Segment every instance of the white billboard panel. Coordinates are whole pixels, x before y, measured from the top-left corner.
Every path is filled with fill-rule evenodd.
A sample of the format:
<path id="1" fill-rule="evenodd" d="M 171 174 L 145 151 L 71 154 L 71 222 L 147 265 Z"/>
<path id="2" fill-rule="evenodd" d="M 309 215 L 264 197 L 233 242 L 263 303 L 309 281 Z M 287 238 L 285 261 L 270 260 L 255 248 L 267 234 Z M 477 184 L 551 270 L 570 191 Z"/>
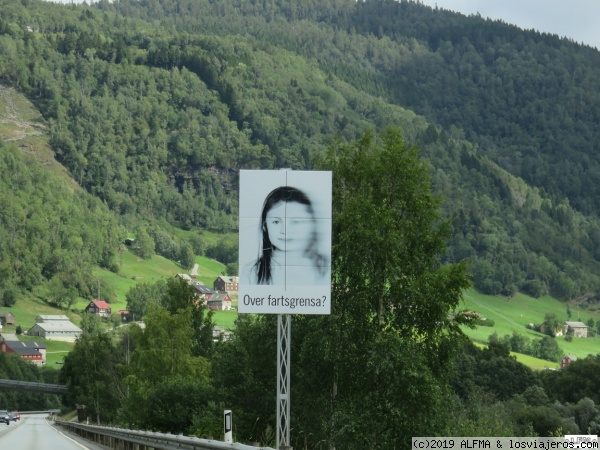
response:
<path id="1" fill-rule="evenodd" d="M 327 171 L 255 170 L 241 170 L 240 175 L 239 276 L 239 290 L 238 309 L 240 313 L 303 314 L 331 314 L 331 235 L 332 173 Z"/>

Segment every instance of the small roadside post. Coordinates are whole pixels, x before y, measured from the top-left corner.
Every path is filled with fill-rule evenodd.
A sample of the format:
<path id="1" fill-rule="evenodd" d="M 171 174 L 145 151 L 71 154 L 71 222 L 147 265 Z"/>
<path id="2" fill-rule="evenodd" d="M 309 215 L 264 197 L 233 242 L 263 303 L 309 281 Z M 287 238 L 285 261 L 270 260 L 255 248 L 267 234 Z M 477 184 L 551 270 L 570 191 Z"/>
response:
<path id="1" fill-rule="evenodd" d="M 233 443 L 232 432 L 232 411 L 230 410 L 225 410 L 224 413 L 224 442 L 227 443 Z"/>

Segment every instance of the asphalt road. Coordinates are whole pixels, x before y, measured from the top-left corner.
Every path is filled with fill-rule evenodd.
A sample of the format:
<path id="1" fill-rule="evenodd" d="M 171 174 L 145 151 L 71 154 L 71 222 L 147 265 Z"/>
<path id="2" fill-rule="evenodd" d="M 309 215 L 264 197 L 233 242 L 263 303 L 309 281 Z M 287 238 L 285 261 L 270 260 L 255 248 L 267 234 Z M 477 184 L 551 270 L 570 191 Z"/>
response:
<path id="1" fill-rule="evenodd" d="M 87 444 L 79 438 L 74 436 L 69 436 L 54 427 L 46 420 L 47 414 L 39 414 L 37 415 L 22 415 L 21 421 L 12 422 L 7 427 L 4 423 L 0 424 L 0 449 L 13 450 L 96 450 L 100 448 L 92 444 Z"/>

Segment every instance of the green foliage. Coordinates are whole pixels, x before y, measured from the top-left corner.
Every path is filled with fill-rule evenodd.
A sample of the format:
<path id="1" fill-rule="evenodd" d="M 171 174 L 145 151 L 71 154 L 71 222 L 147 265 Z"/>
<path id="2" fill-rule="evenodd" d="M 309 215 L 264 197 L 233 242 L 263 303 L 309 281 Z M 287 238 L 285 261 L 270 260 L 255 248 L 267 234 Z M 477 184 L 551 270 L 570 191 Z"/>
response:
<path id="1" fill-rule="evenodd" d="M 136 345 L 132 358 L 132 364 L 135 369 L 133 376 L 139 386 L 147 387 L 152 384 L 161 382 L 179 375 L 193 377 L 199 379 L 207 380 L 207 363 L 204 358 L 191 356 L 192 338 L 192 324 L 190 312 L 190 308 L 179 309 L 173 314 L 160 306 L 151 306 L 144 319 L 145 327 L 143 331 L 134 324 L 132 337 Z"/>
<path id="2" fill-rule="evenodd" d="M 545 336 L 534 344 L 534 348 L 533 353 L 538 358 L 556 362 L 560 361 L 564 355 L 563 351 L 559 347 L 555 339 L 549 336 Z"/>
<path id="3" fill-rule="evenodd" d="M 2 302 L 3 306 L 8 307 L 9 307 L 13 306 L 16 302 L 18 297 L 17 290 L 15 287 L 11 286 L 7 287 L 6 287 L 2 293 Z"/>
<path id="4" fill-rule="evenodd" d="M 139 256 L 144 259 L 150 259 L 155 253 L 155 241 L 149 234 L 144 226 L 139 226 L 135 233 L 136 237 L 134 243 L 132 247 L 133 252 Z"/>
<path id="5" fill-rule="evenodd" d="M 102 325 L 101 327 L 102 320 L 97 314 L 85 313 L 81 315 L 81 320 L 79 326 L 83 332 L 90 334 L 94 334 L 102 331 Z"/>
<path id="6" fill-rule="evenodd" d="M 493 320 L 487 319 L 476 319 L 475 321 L 475 325 L 480 326 L 490 327 L 494 327 L 495 326 L 495 322 Z"/>
<path id="7" fill-rule="evenodd" d="M 557 316 L 553 313 L 547 313 L 544 318 L 544 321 L 541 326 L 541 331 L 551 337 L 553 337 L 556 335 L 556 331 L 560 329 L 561 325 L 559 320 Z"/>
<path id="8" fill-rule="evenodd" d="M 121 341 L 129 350 L 131 340 L 134 347 L 130 362 L 123 370 L 123 381 L 129 390 L 119 410 L 119 420 L 134 428 L 157 424 L 156 407 L 154 400 L 160 400 L 162 410 L 174 410 L 178 405 L 165 403 L 165 398 L 158 386 L 163 386 L 180 397 L 186 393 L 178 388 L 174 380 L 187 380 L 188 385 L 194 385 L 192 395 L 205 396 L 209 379 L 210 364 L 205 358 L 192 354 L 195 332 L 194 334 L 191 306 L 172 313 L 160 306 L 153 304 L 147 309 L 144 319 L 145 326 L 143 330 L 136 324 L 131 325 L 131 336 L 126 340 Z M 192 416 L 185 418 L 185 422 L 180 422 L 181 417 L 178 412 L 171 422 L 165 422 L 160 429 L 167 425 L 172 430 L 186 430 L 191 424 Z M 200 412 L 202 407 L 197 405 Z M 190 403 L 185 403 L 190 407 Z"/>
<path id="9" fill-rule="evenodd" d="M 327 388 L 316 396 L 324 400 L 330 395 L 335 396 L 330 411 L 321 421 L 327 423 L 326 417 L 333 417 L 339 432 L 330 440 L 346 448 L 363 448 L 368 440 L 384 448 L 400 445 L 399 436 L 431 430 L 441 425 L 437 416 L 428 414 L 443 402 L 447 394 L 444 368 L 463 334 L 448 314 L 457 306 L 462 290 L 469 286 L 464 265 L 441 265 L 439 257 L 444 251 L 450 229 L 439 213 L 439 199 L 430 193 L 428 167 L 418 156 L 417 148 L 406 146 L 398 130 L 392 128 L 379 139 L 369 133 L 351 145 L 338 144 L 331 149 L 322 167 L 333 171 L 333 287 L 334 308 L 332 316 L 323 321 L 321 333 L 317 333 L 307 321 L 303 325 L 313 340 L 319 336 L 335 351 L 320 356 L 308 351 L 308 342 L 303 347 L 307 360 L 322 361 L 318 369 L 305 369 L 309 381 L 319 373 Z M 416 391 L 406 390 L 410 385 L 419 385 Z M 389 416 L 381 413 L 384 409 L 392 412 Z M 301 411 L 308 415 L 307 403 Z M 386 420 L 394 421 L 394 428 Z"/>
<path id="10" fill-rule="evenodd" d="M 478 387 L 473 387 L 466 399 L 453 396 L 443 412 L 450 417 L 441 436 L 506 436 L 527 435 L 517 433 L 518 426 L 514 423 L 512 412 L 506 403 L 497 401 L 492 394 Z"/>
<path id="11" fill-rule="evenodd" d="M 180 264 L 183 268 L 187 270 L 191 269 L 195 262 L 195 255 L 193 251 L 192 246 L 188 243 L 181 243 L 180 250 L 178 256 L 178 260 Z"/>
<path id="12" fill-rule="evenodd" d="M 0 268 L 2 275 L 2 300 L 14 304 L 18 297 L 18 291 L 27 292 L 38 290 L 49 303 L 68 308 L 78 295 L 89 296 L 94 289 L 91 267 L 95 264 L 112 268 L 116 258 L 116 250 L 122 231 L 114 217 L 100 201 L 67 185 L 65 181 L 45 171 L 41 166 L 21 155 L 17 149 L 0 142 L 0 170 L 3 174 L 0 184 L 0 211 L 0 253 L 2 257 Z"/>
<path id="13" fill-rule="evenodd" d="M 188 315 L 192 332 L 190 336 L 191 340 L 191 349 L 193 355 L 206 357 L 211 354 L 212 346 L 212 331 L 213 327 L 212 318 L 212 311 L 206 311 L 205 307 L 199 302 L 193 289 L 189 284 L 182 279 L 178 278 L 169 278 L 166 283 L 166 287 L 161 300 L 162 306 L 173 315 L 186 311 Z"/>
<path id="14" fill-rule="evenodd" d="M 552 436 L 561 431 L 564 424 L 557 412 L 553 410 L 550 406 L 538 406 L 518 405 L 513 405 L 513 412 L 515 420 L 521 429 L 531 429 L 539 436 Z"/>
<path id="15" fill-rule="evenodd" d="M 322 137 L 337 134 L 349 141 L 370 127 L 380 130 L 391 123 L 403 125 L 408 139 L 416 141 L 434 166 L 434 188 L 447 196 L 446 215 L 458 219 L 448 259 L 455 262 L 468 259 L 473 266 L 475 287 L 486 293 L 510 296 L 519 290 L 536 297 L 549 293 L 560 298 L 571 298 L 598 286 L 600 227 L 594 214 L 598 203 L 597 183 L 580 169 L 599 166 L 595 142 L 599 142 L 595 118 L 581 114 L 582 100 L 587 110 L 597 110 L 600 96 L 587 94 L 598 91 L 598 51 L 567 40 L 472 16 L 466 17 L 413 2 L 377 1 L 304 2 L 302 8 L 289 1 L 239 3 L 233 0 L 218 3 L 185 1 L 175 6 L 167 0 L 150 9 L 128 0 L 101 9 L 156 21 L 191 34 L 172 38 L 156 37 L 145 48 L 140 60 L 157 68 L 185 67 L 199 76 L 209 89 L 215 89 L 229 108 L 229 116 L 254 144 L 251 158 L 243 158 L 244 167 L 310 167 L 312 156 L 322 152 Z M 393 105 L 408 105 L 428 120 L 423 124 L 406 112 L 389 107 Z M 192 38 L 198 30 L 211 36 Z M 558 128 L 565 139 L 553 139 Z M 313 65 L 309 66 L 293 55 L 300 55 Z M 124 41 L 136 42 L 130 35 Z M 465 107 L 465 94 L 471 102 Z"/>
<path id="16" fill-rule="evenodd" d="M 495 333 L 489 336 L 488 348 L 484 352 L 492 354 L 496 356 L 508 357 L 510 351 L 532 356 L 546 361 L 559 362 L 563 356 L 563 352 L 558 345 L 557 340 L 549 336 L 545 336 L 540 339 L 532 340 L 514 331 L 512 336 L 506 335 L 501 338 Z"/>
<path id="17" fill-rule="evenodd" d="M 515 358 L 509 355 L 509 347 L 498 339 L 490 341 L 488 349 L 481 350 L 472 344 L 468 344 L 463 347 L 462 352 L 453 360 L 454 371 L 451 378 L 451 383 L 454 391 L 464 399 L 468 399 L 472 392 L 478 388 L 482 389 L 491 394 L 498 400 L 509 400 L 513 395 L 522 393 L 537 383 L 533 372 L 525 366 L 517 362 Z"/>
<path id="18" fill-rule="evenodd" d="M 237 220 L 236 172 L 240 168 L 311 168 L 335 136 L 348 143 L 370 129 L 380 132 L 388 125 L 402 126 L 407 141 L 417 143 L 432 165 L 432 187 L 447 197 L 443 214 L 454 219 L 454 231 L 445 260 L 451 262 L 470 261 L 475 286 L 484 293 L 512 296 L 519 290 L 538 297 L 548 293 L 564 299 L 597 289 L 600 277 L 600 225 L 594 213 L 600 197 L 592 173 L 599 164 L 597 119 L 580 111 L 598 109 L 598 93 L 597 51 L 575 43 L 475 17 L 465 17 L 414 2 L 370 1 L 309 2 L 300 8 L 293 2 L 204 2 L 160 0 L 151 6 L 131 1 L 74 6 L 35 3 L 25 5 L 4 0 L 0 60 L 1 79 L 29 96 L 43 114 L 52 148 L 73 179 L 128 222 L 165 222 L 189 230 L 202 228 L 223 232 L 235 231 Z M 36 252 L 26 252 L 18 287 L 37 283 Z M 158 253 L 188 263 L 168 238 L 162 241 L 149 230 Z M 115 246 L 104 246 L 99 264 L 116 271 Z M 66 256 L 53 252 L 54 264 L 44 266 L 49 280 Z M 81 276 L 74 281 L 81 296 L 87 288 Z M 230 264 L 236 259 L 231 248 L 221 261 Z M 195 254 L 203 254 L 202 243 L 194 242 Z M 25 32 L 33 20 L 39 32 Z M 398 105 L 411 107 L 420 117 Z M 562 139 L 553 138 L 560 128 Z M 70 268 L 82 267 L 76 260 Z"/>
<path id="19" fill-rule="evenodd" d="M 226 236 L 228 237 L 223 237 L 206 249 L 206 256 L 213 258 L 225 264 L 238 263 L 238 245 L 237 236 Z"/>
<path id="20" fill-rule="evenodd" d="M 449 228 L 438 211 L 439 201 L 430 191 L 427 165 L 419 159 L 415 148 L 406 146 L 398 130 L 391 130 L 380 139 L 369 133 L 351 145 L 340 143 L 333 147 L 320 168 L 333 170 L 334 195 L 333 252 L 333 308 L 331 317 L 294 317 L 293 381 L 292 426 L 296 431 L 295 444 L 312 446 L 321 441 L 344 448 L 364 448 L 367 442 L 377 442 L 377 448 L 390 448 L 401 445 L 402 436 L 430 432 L 443 426 L 443 419 L 435 413 L 448 398 L 449 391 L 444 368 L 463 334 L 449 313 L 457 306 L 461 291 L 469 285 L 464 265 L 442 265 L 438 257 L 444 250 Z M 272 389 L 269 373 L 275 373 L 274 362 L 276 328 L 274 318 L 239 318 L 234 338 L 220 346 L 214 357 L 213 376 L 225 401 L 235 410 L 239 436 L 252 441 L 267 433 L 274 412 L 268 394 Z"/>
<path id="21" fill-rule="evenodd" d="M 54 383 L 58 383 L 57 374 L 55 370 L 44 368 L 40 368 L 30 362 L 22 360 L 18 355 L 4 353 L 0 352 L 0 379 L 6 379 L 20 381 Z M 41 393 L 11 390 L 0 390 L 0 403 L 4 409 L 13 410 L 42 410 L 60 407 L 60 400 L 58 396 Z"/>
<path id="22" fill-rule="evenodd" d="M 120 375 L 119 365 L 120 361 L 120 354 L 113 345 L 110 336 L 105 333 L 98 333 L 90 334 L 84 333 L 78 340 L 72 351 L 66 356 L 60 373 L 61 381 L 69 386 L 69 401 L 73 404 L 85 404 L 89 416 L 99 424 L 109 422 L 115 419 L 117 410 L 125 395 L 124 385 Z"/>
<path id="23" fill-rule="evenodd" d="M 154 303 L 159 303 L 166 290 L 166 284 L 162 280 L 155 283 L 140 283 L 130 288 L 126 294 L 127 308 L 133 316 L 134 320 L 141 320 L 149 306 Z"/>
<path id="24" fill-rule="evenodd" d="M 237 439 L 242 442 L 260 442 L 263 434 L 276 421 L 274 403 L 275 381 L 273 375 L 277 373 L 276 361 L 277 343 L 277 324 L 274 316 L 239 315 L 236 324 L 236 330 L 231 340 L 219 343 L 211 359 L 212 363 L 211 379 L 218 393 L 217 397 L 235 412 L 235 423 Z M 303 376 L 292 380 L 294 402 L 299 399 L 297 380 Z M 299 374 L 296 360 L 294 357 L 292 374 Z M 294 342 L 302 342 L 297 339 L 296 321 L 294 321 Z M 321 405 L 316 395 L 312 395 L 314 405 Z M 292 417 L 297 415 L 297 403 L 293 410 Z"/>
<path id="25" fill-rule="evenodd" d="M 590 356 L 585 358 L 581 358 L 571 363 L 560 371 L 549 371 L 549 373 L 543 373 L 541 379 L 547 392 L 552 392 L 554 398 L 562 402 L 575 403 L 587 396 L 596 404 L 600 404 L 600 378 L 598 370 L 600 369 L 600 356 Z"/>
<path id="26" fill-rule="evenodd" d="M 450 236 L 449 222 L 443 220 L 439 211 L 440 199 L 430 192 L 428 166 L 419 158 L 417 148 L 406 146 L 398 129 L 391 129 L 378 140 L 370 133 L 351 145 L 338 144 L 330 150 L 324 167 L 334 171 L 334 209 L 338 217 L 333 223 L 334 251 L 336 255 L 335 286 L 342 290 L 338 293 L 343 299 L 345 290 L 352 290 L 357 306 L 366 299 L 376 318 L 374 325 L 381 330 L 389 327 L 406 336 L 423 333 L 434 339 L 446 326 L 451 333 L 461 334 L 448 320 L 447 311 L 457 307 L 461 292 L 469 286 L 465 264 L 442 265 L 438 258 L 446 249 L 446 241 Z M 415 318 L 405 312 L 410 311 L 421 311 Z M 355 303 L 345 299 L 351 311 Z"/>
<path id="27" fill-rule="evenodd" d="M 209 402 L 214 402 L 214 392 L 205 380 L 186 377 L 169 378 L 151 387 L 147 395 L 147 401 L 150 407 L 144 421 L 140 426 L 144 428 L 177 434 L 190 434 L 214 431 L 215 427 L 203 430 L 193 426 L 196 417 L 205 417 L 216 413 L 217 423 L 222 427 L 222 410 L 217 412 L 210 408 Z M 222 433 L 222 428 L 215 437 L 219 438 Z"/>

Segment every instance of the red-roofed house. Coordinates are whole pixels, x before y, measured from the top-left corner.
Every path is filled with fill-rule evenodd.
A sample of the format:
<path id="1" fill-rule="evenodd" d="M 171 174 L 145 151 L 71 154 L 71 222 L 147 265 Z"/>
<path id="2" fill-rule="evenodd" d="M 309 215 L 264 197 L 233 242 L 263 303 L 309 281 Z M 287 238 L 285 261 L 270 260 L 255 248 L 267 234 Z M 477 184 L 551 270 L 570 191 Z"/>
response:
<path id="1" fill-rule="evenodd" d="M 111 307 L 106 301 L 96 299 L 91 301 L 85 309 L 85 311 L 91 314 L 95 314 L 102 317 L 110 318 L 111 314 Z"/>
<path id="2" fill-rule="evenodd" d="M 563 368 L 567 366 L 571 363 L 575 361 L 577 361 L 578 358 L 574 355 L 567 355 L 562 359 L 560 363 L 560 367 Z"/>

